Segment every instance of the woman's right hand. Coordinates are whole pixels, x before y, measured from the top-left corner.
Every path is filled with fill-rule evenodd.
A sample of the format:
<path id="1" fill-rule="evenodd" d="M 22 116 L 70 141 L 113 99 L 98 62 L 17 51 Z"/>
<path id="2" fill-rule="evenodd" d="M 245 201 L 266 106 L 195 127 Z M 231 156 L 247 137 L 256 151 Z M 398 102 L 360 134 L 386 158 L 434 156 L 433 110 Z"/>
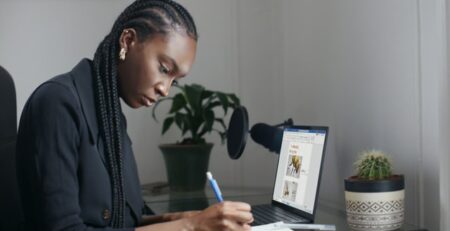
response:
<path id="1" fill-rule="evenodd" d="M 251 213 L 251 207 L 248 203 L 238 202 L 225 201 L 225 202 L 215 204 L 211 206 L 197 214 L 191 217 L 187 218 L 192 226 L 193 230 L 198 231 L 215 231 L 219 230 L 228 231 L 251 230 L 251 226 L 249 224 L 253 222 L 253 217 Z"/>

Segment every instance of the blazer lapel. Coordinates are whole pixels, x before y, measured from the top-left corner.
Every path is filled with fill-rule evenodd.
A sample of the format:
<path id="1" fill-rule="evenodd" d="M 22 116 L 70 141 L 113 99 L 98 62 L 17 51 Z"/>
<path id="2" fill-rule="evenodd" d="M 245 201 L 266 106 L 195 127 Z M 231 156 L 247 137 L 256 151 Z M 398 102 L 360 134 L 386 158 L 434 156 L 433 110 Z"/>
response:
<path id="1" fill-rule="evenodd" d="M 97 145 L 99 153 L 105 165 L 106 163 L 104 152 L 99 144 L 99 131 L 98 126 L 94 92 L 94 86 L 92 66 L 92 62 L 87 59 L 83 59 L 76 65 L 70 73 L 73 79 L 80 100 L 81 106 L 82 111 L 87 122 L 89 133 L 89 139 L 92 144 Z"/>

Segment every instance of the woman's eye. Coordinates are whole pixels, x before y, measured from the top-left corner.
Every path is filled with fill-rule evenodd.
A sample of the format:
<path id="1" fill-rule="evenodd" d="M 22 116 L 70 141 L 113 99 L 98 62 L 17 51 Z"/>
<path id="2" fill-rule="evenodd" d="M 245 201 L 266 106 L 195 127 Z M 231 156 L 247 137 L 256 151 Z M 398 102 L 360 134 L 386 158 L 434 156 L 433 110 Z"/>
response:
<path id="1" fill-rule="evenodd" d="M 167 75 L 168 74 L 170 73 L 169 69 L 163 65 L 161 63 L 160 68 L 160 72 Z"/>
<path id="2" fill-rule="evenodd" d="M 179 84 L 177 80 L 173 80 L 172 82 L 172 86 L 177 86 Z"/>

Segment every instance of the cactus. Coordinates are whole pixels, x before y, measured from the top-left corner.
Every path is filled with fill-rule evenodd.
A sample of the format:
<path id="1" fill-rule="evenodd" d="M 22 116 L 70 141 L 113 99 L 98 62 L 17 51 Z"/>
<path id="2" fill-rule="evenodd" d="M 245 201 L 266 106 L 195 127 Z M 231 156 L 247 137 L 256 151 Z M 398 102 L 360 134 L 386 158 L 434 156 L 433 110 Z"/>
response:
<path id="1" fill-rule="evenodd" d="M 392 175 L 391 162 L 385 153 L 381 151 L 373 150 L 368 151 L 363 151 L 359 160 L 355 163 L 357 172 L 357 176 L 362 179 L 375 180 L 379 180 L 384 179 Z"/>

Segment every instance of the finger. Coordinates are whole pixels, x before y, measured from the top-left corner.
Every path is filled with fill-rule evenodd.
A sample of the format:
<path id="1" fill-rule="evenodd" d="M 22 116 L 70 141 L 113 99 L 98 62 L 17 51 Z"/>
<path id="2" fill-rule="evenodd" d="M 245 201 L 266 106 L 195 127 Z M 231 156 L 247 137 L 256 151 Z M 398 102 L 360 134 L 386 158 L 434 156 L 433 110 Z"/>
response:
<path id="1" fill-rule="evenodd" d="M 237 223 L 234 221 L 227 219 L 222 219 L 219 226 L 219 230 L 232 231 L 239 231 L 246 230 L 246 227 L 245 229 L 244 225 Z"/>
<path id="2" fill-rule="evenodd" d="M 247 203 L 237 202 L 224 202 L 220 207 L 219 213 L 223 216 L 227 218 L 232 219 L 240 223 L 251 223 L 253 220 L 253 216 L 250 212 L 251 207 Z"/>
<path id="3" fill-rule="evenodd" d="M 226 211 L 223 213 L 223 217 L 224 217 L 227 219 L 233 220 L 233 221 L 244 224 L 247 223 L 251 223 L 253 220 L 253 216 L 250 212 L 244 211 L 235 210 L 233 211 Z"/>
<path id="4" fill-rule="evenodd" d="M 246 224 L 250 224 L 254 222 L 254 220 L 253 213 L 251 219 L 247 222 L 246 223 Z"/>
<path id="5" fill-rule="evenodd" d="M 251 211 L 251 207 L 248 203 L 240 202 L 230 201 L 227 201 L 223 202 L 224 207 L 225 206 L 229 206 L 232 207 L 237 210 L 247 211 Z"/>
<path id="6" fill-rule="evenodd" d="M 185 211 L 187 212 L 183 212 L 182 217 L 185 218 L 194 216 L 200 213 L 202 211 Z"/>

